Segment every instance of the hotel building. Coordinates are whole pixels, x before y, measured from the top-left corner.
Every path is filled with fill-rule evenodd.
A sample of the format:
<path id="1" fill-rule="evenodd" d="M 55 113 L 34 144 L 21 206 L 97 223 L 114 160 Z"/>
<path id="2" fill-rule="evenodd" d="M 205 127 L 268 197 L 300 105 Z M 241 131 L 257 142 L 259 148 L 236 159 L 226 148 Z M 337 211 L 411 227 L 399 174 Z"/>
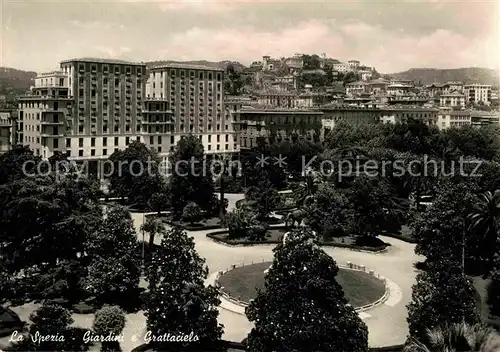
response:
<path id="1" fill-rule="evenodd" d="M 146 80 L 146 68 L 144 64 L 115 60 L 83 58 L 62 61 L 60 65 L 61 70 L 38 75 L 30 95 L 19 97 L 18 142 L 27 145 L 43 158 L 48 158 L 58 151 L 66 153 L 70 160 L 89 161 L 90 169 L 99 170 L 99 160 L 107 159 L 114 151 L 125 148 L 134 140 L 142 140 L 144 100 L 144 92 Z"/>
<path id="2" fill-rule="evenodd" d="M 170 150 L 181 137 L 191 134 L 199 136 L 208 154 L 231 154 L 239 152 L 238 139 L 233 124 L 232 115 L 226 112 L 224 101 L 224 70 L 200 65 L 191 65 L 175 63 L 150 68 L 149 78 L 146 87 L 146 93 L 147 99 L 158 99 L 168 102 L 173 115 L 170 133 L 170 144 L 165 146 Z"/>

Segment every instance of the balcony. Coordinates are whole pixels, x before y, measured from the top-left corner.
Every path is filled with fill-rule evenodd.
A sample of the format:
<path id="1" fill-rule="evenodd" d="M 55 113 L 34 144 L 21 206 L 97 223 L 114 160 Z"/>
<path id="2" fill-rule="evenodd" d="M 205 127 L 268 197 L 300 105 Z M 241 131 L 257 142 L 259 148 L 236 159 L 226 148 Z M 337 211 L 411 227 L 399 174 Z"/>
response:
<path id="1" fill-rule="evenodd" d="M 56 134 L 44 132 L 42 134 L 41 132 L 41 137 L 44 138 L 60 138 L 65 136 L 65 135 L 61 133 Z"/>
<path id="2" fill-rule="evenodd" d="M 60 126 L 64 125 L 64 122 L 60 121 L 55 122 L 53 121 L 41 121 L 41 125 L 44 126 Z"/>

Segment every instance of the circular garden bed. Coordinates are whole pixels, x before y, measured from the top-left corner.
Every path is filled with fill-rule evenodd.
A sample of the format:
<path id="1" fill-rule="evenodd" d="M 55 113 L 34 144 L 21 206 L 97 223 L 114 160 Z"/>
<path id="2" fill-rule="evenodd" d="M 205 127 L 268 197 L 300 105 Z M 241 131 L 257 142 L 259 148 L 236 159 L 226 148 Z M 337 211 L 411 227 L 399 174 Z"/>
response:
<path id="1" fill-rule="evenodd" d="M 218 282 L 224 292 L 230 296 L 238 299 L 244 302 L 248 302 L 252 299 L 256 298 L 258 290 L 264 289 L 265 277 L 264 271 L 269 268 L 272 262 L 264 262 L 236 268 L 225 273 L 219 278 Z M 385 292 L 385 284 L 380 280 L 368 273 L 340 268 L 336 279 L 343 289 L 347 300 L 352 306 L 357 307 L 373 303 L 383 296 Z"/>

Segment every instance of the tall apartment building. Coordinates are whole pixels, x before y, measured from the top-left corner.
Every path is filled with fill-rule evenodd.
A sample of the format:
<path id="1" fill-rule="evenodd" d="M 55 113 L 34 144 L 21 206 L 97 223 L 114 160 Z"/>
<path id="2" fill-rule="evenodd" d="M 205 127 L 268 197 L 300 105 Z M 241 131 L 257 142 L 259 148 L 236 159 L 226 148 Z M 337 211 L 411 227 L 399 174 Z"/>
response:
<path id="1" fill-rule="evenodd" d="M 463 88 L 466 98 L 467 102 L 475 104 L 482 102 L 489 106 L 491 99 L 492 85 L 486 85 L 475 83 L 477 84 L 472 84 L 464 85 Z"/>
<path id="2" fill-rule="evenodd" d="M 125 148 L 132 140 L 142 140 L 144 127 L 142 123 L 144 104 L 145 85 L 147 78 L 145 65 L 118 60 L 96 59 L 83 58 L 61 61 L 61 70 L 37 75 L 30 95 L 19 97 L 19 108 L 17 142 L 31 147 L 35 153 L 43 158 L 48 158 L 58 151 L 66 153 L 71 160 L 88 161 L 91 169 L 98 170 L 98 160 L 107 159 L 114 151 Z"/>
<path id="3" fill-rule="evenodd" d="M 116 60 L 96 59 L 84 59 L 68 60 L 61 62 L 61 68 L 68 81 L 68 93 L 74 100 L 68 120 L 68 131 L 65 142 L 67 150 L 72 158 L 83 159 L 105 159 L 117 149 L 123 149 L 134 139 L 140 140 L 145 84 L 147 79 L 146 68 L 144 64 Z M 113 143 L 109 146 L 108 137 L 113 137 Z"/>
<path id="4" fill-rule="evenodd" d="M 239 152 L 238 138 L 233 126 L 233 115 L 226 111 L 224 101 L 224 70 L 198 65 L 192 65 L 174 63 L 151 68 L 146 88 L 147 99 L 162 99 L 168 102 L 172 111 L 172 125 L 170 138 L 172 142 L 169 149 L 182 137 L 190 134 L 199 136 L 205 148 L 205 152 L 209 154 L 231 154 Z"/>
<path id="5" fill-rule="evenodd" d="M 55 151 L 66 152 L 66 147 L 65 136 L 71 133 L 72 126 L 71 121 L 72 116 L 73 100 L 68 91 L 68 78 L 61 71 L 55 71 L 37 75 L 35 81 L 35 85 L 31 90 L 31 94 L 19 97 L 18 102 L 18 111 L 16 143 L 27 145 L 33 150 L 35 154 L 44 158 L 48 158 L 53 155 Z"/>

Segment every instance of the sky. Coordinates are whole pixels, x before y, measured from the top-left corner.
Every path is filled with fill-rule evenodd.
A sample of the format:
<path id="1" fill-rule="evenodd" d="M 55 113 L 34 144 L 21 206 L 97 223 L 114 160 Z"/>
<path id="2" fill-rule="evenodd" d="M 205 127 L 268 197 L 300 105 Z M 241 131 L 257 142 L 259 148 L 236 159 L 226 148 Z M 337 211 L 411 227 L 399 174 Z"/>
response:
<path id="1" fill-rule="evenodd" d="M 419 67 L 440 68 L 479 67 L 499 68 L 500 54 L 500 6 L 496 0 L 470 1 L 421 0 L 415 1 L 398 0 L 382 1 L 377 0 L 283 1 L 255 0 L 251 1 L 183 0 L 158 1 L 140 0 L 44 0 L 1 0 L 0 66 L 43 72 L 58 69 L 60 60 L 82 57 L 114 58 L 141 62 L 157 60 L 181 60 L 238 61 L 246 65 L 261 60 L 262 56 L 287 57 L 295 53 L 322 54 L 344 61 L 357 58 L 364 65 L 376 67 L 379 72 L 391 73 Z"/>

